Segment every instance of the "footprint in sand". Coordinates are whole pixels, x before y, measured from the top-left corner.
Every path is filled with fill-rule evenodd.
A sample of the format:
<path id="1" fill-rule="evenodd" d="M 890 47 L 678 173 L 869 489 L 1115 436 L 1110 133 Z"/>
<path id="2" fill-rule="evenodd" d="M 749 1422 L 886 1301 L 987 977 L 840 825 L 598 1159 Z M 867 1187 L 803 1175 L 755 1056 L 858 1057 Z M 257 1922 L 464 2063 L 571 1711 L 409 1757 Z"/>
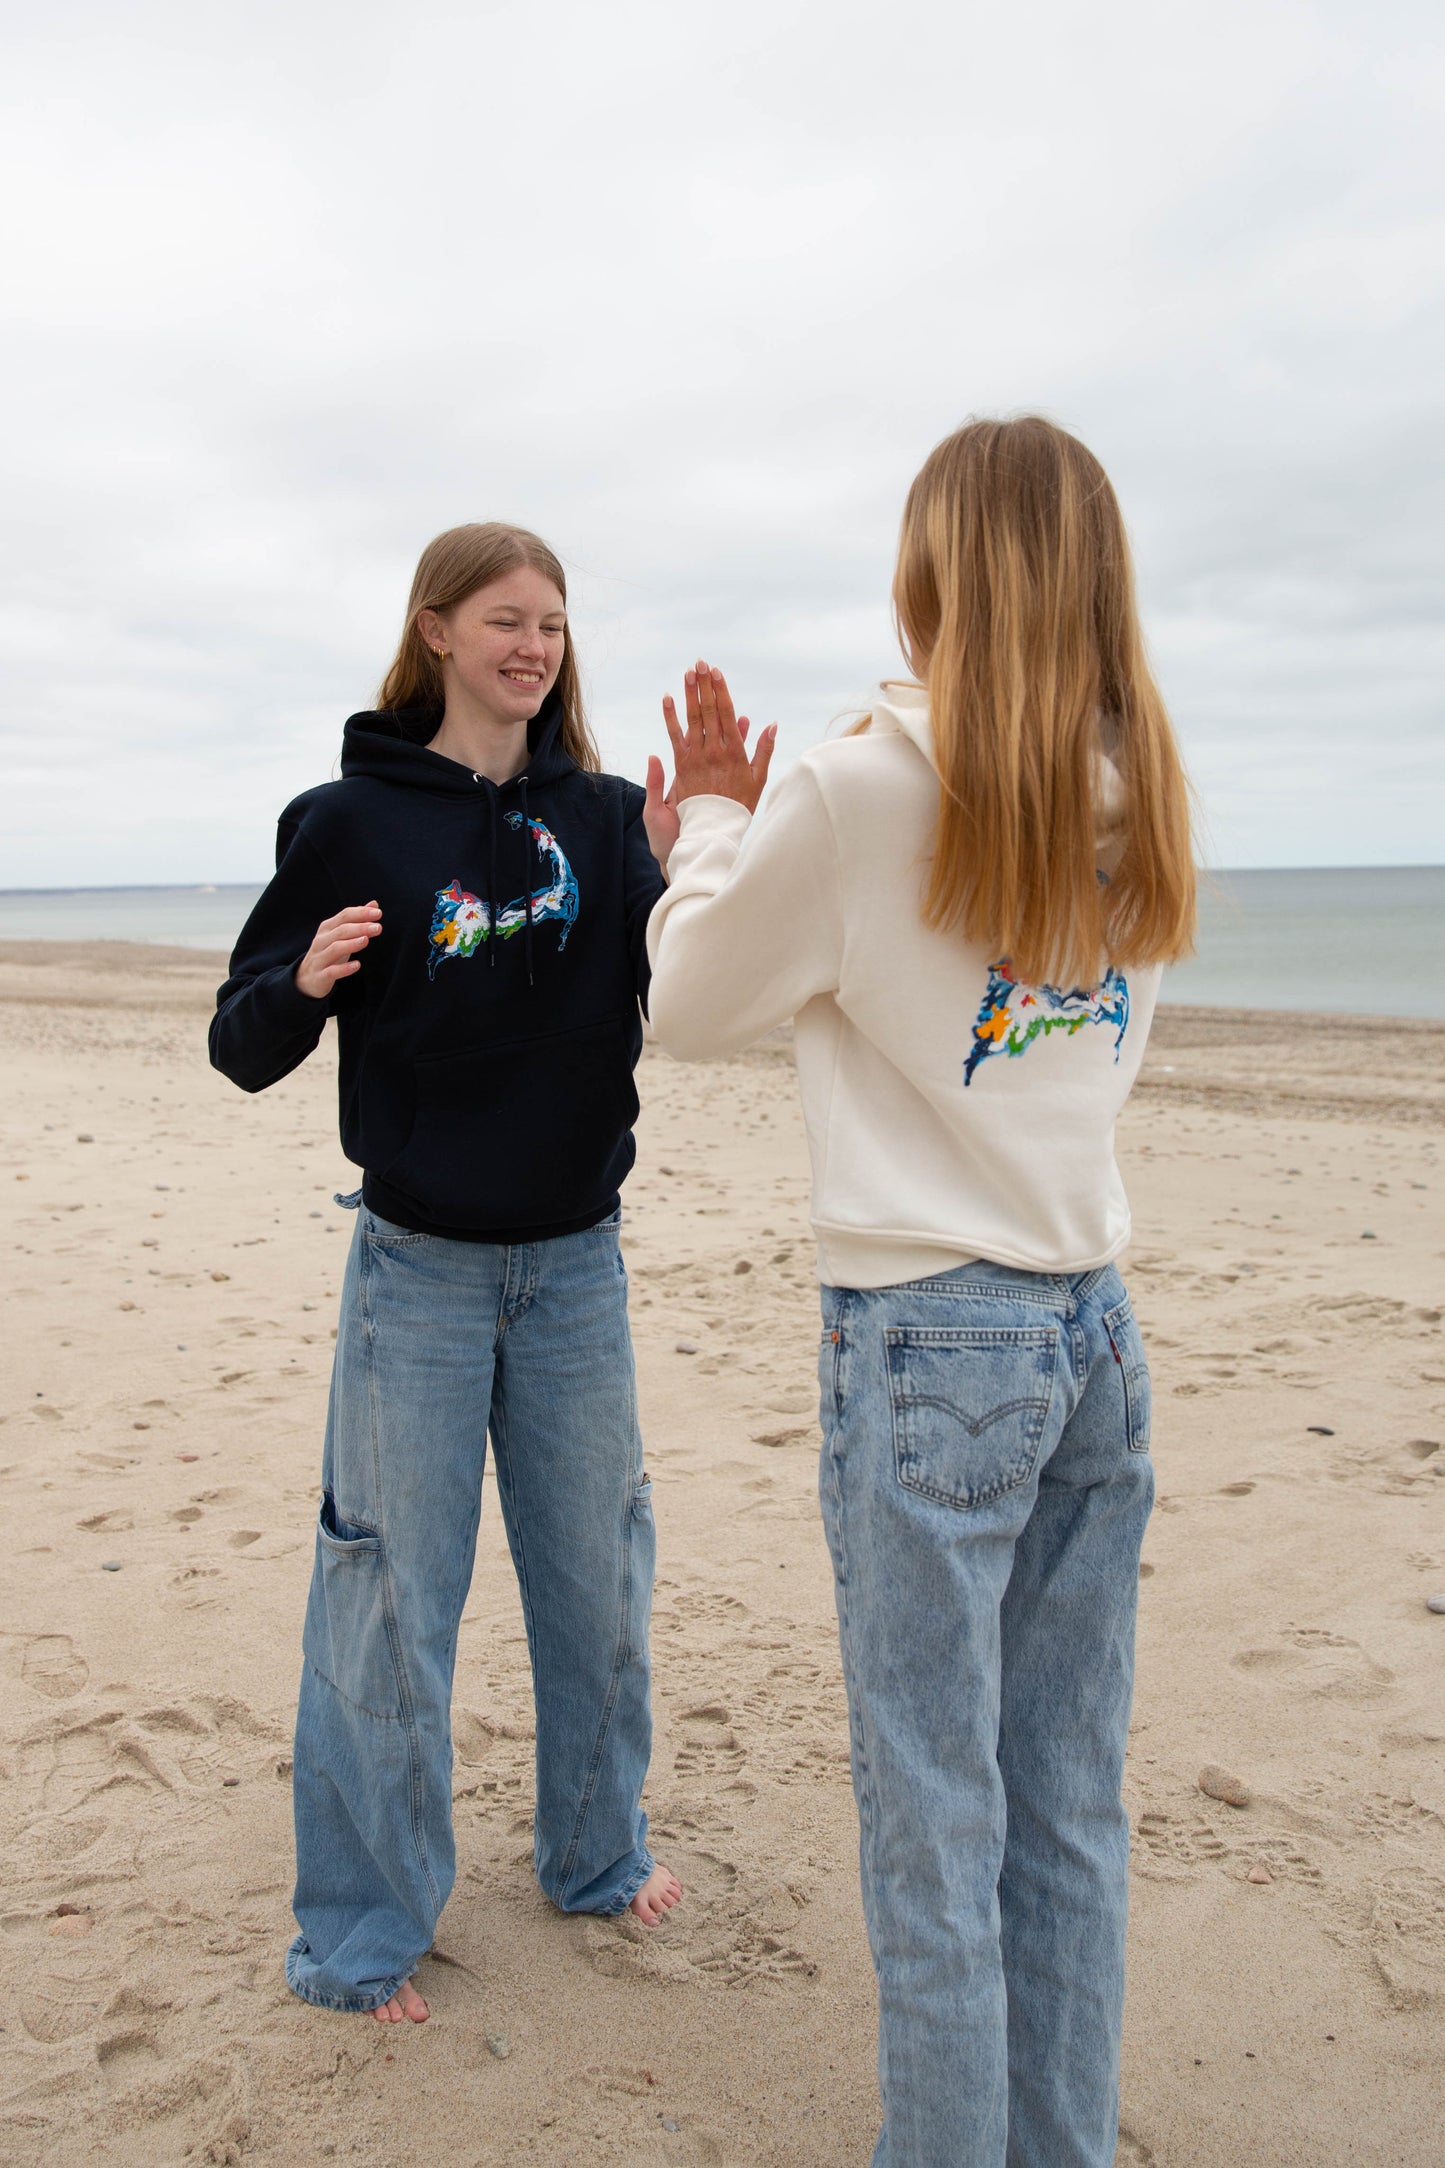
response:
<path id="1" fill-rule="evenodd" d="M 811 1979 L 819 1965 L 793 1941 L 799 1917 L 810 1899 L 803 1885 L 751 1879 L 737 1864 L 712 1852 L 682 1849 L 674 1861 L 685 1890 L 684 1902 L 651 1930 L 628 1918 L 620 1922 L 587 1921 L 583 1944 L 595 1969 L 607 1976 L 647 1979 L 728 1989 L 777 1986 L 790 1979 Z"/>
<path id="2" fill-rule="evenodd" d="M 1225 1867 L 1237 1873 L 1262 1860 L 1275 1881 L 1287 1880 L 1305 1886 L 1322 1885 L 1323 1873 L 1295 1836 L 1260 1823 L 1256 1817 L 1229 1827 L 1227 1834 L 1203 1817 L 1150 1808 L 1139 1815 L 1134 1827 L 1134 1865 L 1146 1879 L 1180 1881 L 1192 1879 L 1205 1867 Z"/>
<path id="3" fill-rule="evenodd" d="M 96 2055 L 103 2074 L 110 2083 L 127 2083 L 160 2060 L 161 2049 L 155 2035 L 147 2030 L 132 2028 L 108 2035 L 97 2042 Z"/>
<path id="4" fill-rule="evenodd" d="M 1422 1868 L 1406 1867 L 1393 1870 L 1377 1883 L 1369 1936 L 1370 1952 L 1391 2000 L 1398 2009 L 1420 2008 L 1445 2002 L 1445 1879 Z"/>
<path id="5" fill-rule="evenodd" d="M 114 1794 L 130 1790 L 153 1793 L 173 1788 L 143 1740 L 130 1731 L 122 1711 L 110 1711 L 54 1733 L 33 1735 L 20 1749 L 21 1776 L 37 1791 L 45 1812 L 63 1815 L 104 1793 Z"/>
<path id="6" fill-rule="evenodd" d="M 747 1756 L 732 1729 L 730 1712 L 724 1704 L 713 1702 L 683 1712 L 679 1726 L 682 1742 L 674 1758 L 674 1774 L 680 1778 L 733 1776 L 740 1770 Z"/>
<path id="7" fill-rule="evenodd" d="M 111 1987 L 108 1964 L 98 1959 L 69 1958 L 54 1961 L 31 1975 L 19 2004 L 20 2021 L 30 2038 L 48 2045 L 64 2042 L 94 2030 Z"/>
<path id="8" fill-rule="evenodd" d="M 68 1636 L 53 1634 L 36 1636 L 27 1645 L 21 1667 L 21 1674 L 26 1684 L 49 1699 L 66 1699 L 78 1694 L 89 1680 L 89 1667 L 84 1658 L 77 1652 Z"/>
<path id="9" fill-rule="evenodd" d="M 673 1598 L 670 1610 L 687 1625 L 700 1625 L 712 1629 L 731 1628 L 741 1633 L 751 1622 L 753 1614 L 748 1606 L 734 1597 L 710 1591 L 700 1590 L 680 1593 Z"/>
<path id="10" fill-rule="evenodd" d="M 1289 1629 L 1274 1645 L 1241 1650 L 1230 1659 L 1235 1666 L 1266 1684 L 1276 1677 L 1288 1680 L 1292 1688 L 1334 1699 L 1363 1702 L 1383 1697 L 1396 1675 L 1370 1657 L 1356 1641 L 1321 1629 Z"/>
<path id="11" fill-rule="evenodd" d="M 90 1533 L 122 1533 L 132 1531 L 135 1525 L 133 1515 L 124 1509 L 112 1509 L 80 1520 L 76 1524 L 82 1531 Z"/>

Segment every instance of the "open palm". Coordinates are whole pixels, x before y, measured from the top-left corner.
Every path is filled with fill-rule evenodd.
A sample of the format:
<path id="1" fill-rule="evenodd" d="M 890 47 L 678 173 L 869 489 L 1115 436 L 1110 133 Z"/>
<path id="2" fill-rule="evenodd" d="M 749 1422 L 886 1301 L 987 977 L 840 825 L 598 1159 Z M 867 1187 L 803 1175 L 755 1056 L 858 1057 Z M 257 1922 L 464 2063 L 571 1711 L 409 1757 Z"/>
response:
<path id="1" fill-rule="evenodd" d="M 677 806 L 686 797 L 709 794 L 729 797 L 754 812 L 765 785 L 776 740 L 776 724 L 762 730 L 751 758 L 747 752 L 748 718 L 737 718 L 723 671 L 700 661 L 685 674 L 686 730 L 680 725 L 672 696 L 663 697 L 663 714 L 675 760 L 674 780 L 665 793 L 663 764 L 656 756 L 649 757 L 645 822 L 653 853 L 664 867 L 680 832 Z"/>

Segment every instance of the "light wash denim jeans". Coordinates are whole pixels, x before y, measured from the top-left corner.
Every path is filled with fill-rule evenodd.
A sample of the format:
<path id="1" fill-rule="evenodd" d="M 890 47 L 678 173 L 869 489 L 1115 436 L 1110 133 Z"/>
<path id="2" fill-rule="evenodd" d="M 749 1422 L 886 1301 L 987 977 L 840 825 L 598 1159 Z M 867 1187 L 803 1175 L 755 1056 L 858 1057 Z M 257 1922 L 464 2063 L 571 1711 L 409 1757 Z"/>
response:
<path id="1" fill-rule="evenodd" d="M 849 1708 L 865 1914 L 879 1986 L 882 2128 L 873 2168 L 1109 2168 L 1115 2157 L 1129 1837 L 1120 1791 L 1131 1695 L 1139 1552 L 1153 1494 L 1148 1366 L 1124 1286 L 1112 1267 L 1072 1277 L 1035 1276 L 980 1261 L 914 1284 L 823 1292 L 821 1499 L 833 1564 Z"/>
<path id="2" fill-rule="evenodd" d="M 620 1914 L 654 1868 L 639 1800 L 651 1746 L 647 1632 L 655 1558 L 650 1486 L 643 1473 L 618 1221 L 531 1245 L 495 1246 L 414 1234 L 361 1209 L 347 1266 L 326 1436 L 316 1557 L 306 1619 L 294 1762 L 298 1935 L 287 1952 L 286 1978 L 303 1999 L 337 2010 L 368 2010 L 389 1998 L 426 1952 L 454 1880 L 450 1707 L 459 1623 L 472 1577 L 488 1432 L 528 1636 L 536 1709 L 535 1869 L 544 1892 L 563 1910 Z"/>

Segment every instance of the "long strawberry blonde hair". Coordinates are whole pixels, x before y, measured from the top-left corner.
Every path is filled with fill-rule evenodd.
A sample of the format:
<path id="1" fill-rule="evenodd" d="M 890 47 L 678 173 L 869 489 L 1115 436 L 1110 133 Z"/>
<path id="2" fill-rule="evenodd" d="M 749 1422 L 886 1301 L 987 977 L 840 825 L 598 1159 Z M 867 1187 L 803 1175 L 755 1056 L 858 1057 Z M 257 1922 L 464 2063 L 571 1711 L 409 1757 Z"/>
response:
<path id="1" fill-rule="evenodd" d="M 930 925 L 959 928 L 1029 980 L 1071 986 L 1097 981 L 1103 963 L 1124 967 L 1176 961 L 1193 950 L 1196 887 L 1189 788 L 1169 719 L 1145 657 L 1125 528 L 1113 489 L 1097 460 L 1078 440 L 1042 417 L 972 421 L 936 446 L 909 489 L 892 594 L 904 656 L 927 689 L 941 790 L 937 831 L 923 908 Z M 1096 754 L 1111 753 L 1122 783 L 1121 850 L 1102 883 L 1096 851 Z"/>
<path id="2" fill-rule="evenodd" d="M 401 642 L 376 698 L 380 710 L 440 709 L 444 700 L 443 674 L 436 653 L 419 631 L 418 617 L 423 608 L 442 613 L 508 573 L 525 566 L 537 570 L 553 583 L 566 603 L 566 573 L 554 552 L 532 531 L 502 522 L 468 523 L 440 533 L 423 551 L 413 580 Z M 569 621 L 564 632 L 563 658 L 555 686 L 562 705 L 562 747 L 580 769 L 600 772 L 601 760 L 587 722 Z"/>

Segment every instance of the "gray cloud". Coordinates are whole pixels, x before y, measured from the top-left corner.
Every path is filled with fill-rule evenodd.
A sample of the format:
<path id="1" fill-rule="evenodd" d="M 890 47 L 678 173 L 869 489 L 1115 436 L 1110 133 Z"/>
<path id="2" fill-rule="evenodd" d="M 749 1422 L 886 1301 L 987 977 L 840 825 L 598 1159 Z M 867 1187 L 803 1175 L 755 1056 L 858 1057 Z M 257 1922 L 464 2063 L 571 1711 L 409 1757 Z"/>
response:
<path id="1" fill-rule="evenodd" d="M 547 533 L 572 569 L 574 616 L 608 757 L 633 774 L 657 738 L 657 696 L 699 649 L 726 663 L 749 709 L 801 747 L 895 663 L 885 601 L 902 492 L 929 444 L 969 412 L 1040 406 L 1083 434 L 1110 467 L 1135 533 L 1149 634 L 1224 864 L 1437 859 L 1445 767 L 1440 711 L 1442 192 L 1432 136 L 1443 62 L 1432 12 L 1234 4 L 1176 21 L 1133 0 L 1104 14 L 1053 0 L 1003 21 L 938 5 L 583 8 L 327 6 L 58 5 L 20 32 L 0 111 L 0 174 L 24 204 L 0 292 L 12 500 L 0 627 L 0 882 L 247 878 L 264 870 L 278 805 L 332 768 L 343 714 L 368 700 L 393 644 L 415 554 L 432 532 L 463 517 L 515 516 Z"/>

